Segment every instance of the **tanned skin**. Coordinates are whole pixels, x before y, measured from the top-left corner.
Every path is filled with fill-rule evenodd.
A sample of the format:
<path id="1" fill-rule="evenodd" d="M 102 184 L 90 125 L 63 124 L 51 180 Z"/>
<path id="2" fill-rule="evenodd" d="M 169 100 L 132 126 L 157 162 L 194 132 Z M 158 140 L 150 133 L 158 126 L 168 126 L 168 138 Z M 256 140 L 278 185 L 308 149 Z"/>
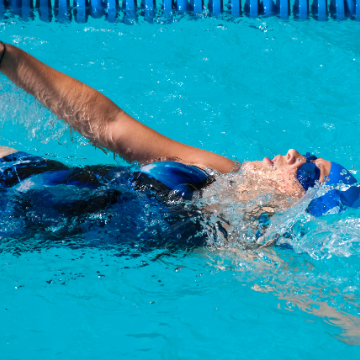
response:
<path id="1" fill-rule="evenodd" d="M 16 47 L 6 44 L 0 70 L 5 75 L 18 86 L 31 94 L 59 118 L 64 120 L 73 128 L 95 144 L 116 153 L 129 162 L 138 161 L 141 165 L 155 161 L 173 160 L 203 168 L 209 167 L 223 173 L 228 173 L 236 170 L 236 163 L 229 159 L 214 153 L 183 144 L 166 137 L 139 122 L 126 113 L 108 98 L 89 86 L 48 66 L 27 53 Z M 0 58 L 4 51 L 4 45 L 0 42 Z"/>

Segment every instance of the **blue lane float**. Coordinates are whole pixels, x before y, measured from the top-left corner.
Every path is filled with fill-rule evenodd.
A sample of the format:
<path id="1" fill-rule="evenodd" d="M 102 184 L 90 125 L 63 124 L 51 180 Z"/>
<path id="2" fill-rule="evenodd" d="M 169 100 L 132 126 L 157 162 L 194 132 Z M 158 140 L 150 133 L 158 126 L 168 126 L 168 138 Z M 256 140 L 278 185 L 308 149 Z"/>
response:
<path id="1" fill-rule="evenodd" d="M 141 8 L 143 12 L 143 14 L 145 18 L 148 22 L 153 22 L 153 18 L 155 14 L 156 8 L 156 4 L 155 0 L 141 0 Z"/>
<path id="2" fill-rule="evenodd" d="M 50 22 L 52 19 L 52 13 L 51 0 L 36 0 L 36 8 L 38 9 L 40 20 L 44 21 L 45 22 Z"/>
<path id="3" fill-rule="evenodd" d="M 135 0 L 123 0 L 123 10 L 125 14 L 125 18 L 127 19 L 131 19 L 135 18 L 136 14 L 136 4 Z"/>
<path id="4" fill-rule="evenodd" d="M 172 0 L 163 0 L 161 4 L 161 8 L 163 13 L 163 15 L 167 16 L 168 15 L 172 12 L 173 2 Z"/>
<path id="5" fill-rule="evenodd" d="M 9 0 L 9 7 L 13 13 L 13 14 L 17 15 L 21 15 L 22 1 L 20 0 Z"/>
<path id="6" fill-rule="evenodd" d="M 33 18 L 33 1 L 31 0 L 22 0 L 21 12 L 21 16 L 23 21 L 27 21 L 32 18 Z"/>
<path id="7" fill-rule="evenodd" d="M 331 0 L 330 3 L 330 12 L 333 17 L 338 20 L 344 20 L 345 18 L 345 5 L 344 0 Z"/>
<path id="8" fill-rule="evenodd" d="M 261 14 L 267 17 L 276 15 L 276 6 L 273 0 L 263 0 L 260 4 L 260 14 Z"/>
<path id="9" fill-rule="evenodd" d="M 175 7 L 176 11 L 180 13 L 183 13 L 189 10 L 188 7 L 188 1 L 186 0 L 176 0 Z"/>
<path id="10" fill-rule="evenodd" d="M 325 0 L 314 0 L 312 6 L 312 13 L 315 18 L 320 21 L 326 21 L 328 17 L 328 12 L 327 1 Z"/>
<path id="11" fill-rule="evenodd" d="M 0 0 L 0 19 L 4 18 L 3 17 L 4 12 L 5 10 L 4 1 L 2 0 Z"/>
<path id="12" fill-rule="evenodd" d="M 309 0 L 295 0 L 295 2 L 293 6 L 293 13 L 295 17 L 299 19 L 304 20 L 308 19 L 309 15 Z"/>
<path id="13" fill-rule="evenodd" d="M 355 0 L 345 0 L 345 12 L 346 16 L 351 17 L 355 17 L 356 11 L 356 4 Z"/>
<path id="14" fill-rule="evenodd" d="M 229 11 L 229 13 L 233 16 L 239 16 L 242 14 L 241 7 L 241 0 L 229 0 L 227 7 L 228 7 Z"/>
<path id="15" fill-rule="evenodd" d="M 356 4 L 355 19 L 358 21 L 360 21 L 360 0 L 356 0 Z"/>
<path id="16" fill-rule="evenodd" d="M 22 1 L 20 0 L 8 0 L 8 4 L 10 8 L 15 9 L 20 9 L 22 6 Z"/>
<path id="17" fill-rule="evenodd" d="M 277 0 L 276 3 L 277 11 L 277 15 L 282 19 L 288 19 L 288 18 L 290 14 L 290 0 Z"/>
<path id="18" fill-rule="evenodd" d="M 108 22 L 112 22 L 112 23 L 116 21 L 118 8 L 118 4 L 117 0 L 106 0 L 105 7 L 106 19 Z"/>
<path id="19" fill-rule="evenodd" d="M 227 0 L 225 5 L 222 0 L 207 0 L 207 7 L 211 16 L 220 16 L 224 11 L 224 4 L 227 14 L 236 17 L 241 16 L 243 13 L 250 17 L 255 18 L 261 15 L 266 17 L 277 16 L 282 19 L 288 19 L 292 11 L 294 18 L 304 20 L 309 18 L 310 14 L 319 21 L 326 21 L 329 15 L 337 20 L 344 20 L 349 18 L 360 22 L 360 0 L 312 0 L 312 4 L 307 0 L 295 0 L 291 9 L 289 0 L 245 0 L 243 4 L 240 0 Z M 53 11 L 58 22 L 70 22 L 73 14 L 76 22 L 85 23 L 89 14 L 95 18 L 102 18 L 105 14 L 105 19 L 110 22 L 115 22 L 120 10 L 125 14 L 124 20 L 132 23 L 137 13 L 137 0 L 122 0 L 122 7 L 118 5 L 120 0 L 0 0 L 0 19 L 8 8 L 10 14 L 19 15 L 25 21 L 34 17 L 34 10 L 39 13 L 40 20 L 47 22 L 52 21 Z M 159 0 L 158 6 L 161 6 L 163 16 L 170 17 L 173 11 L 180 13 L 191 12 L 198 14 L 203 12 L 205 0 Z M 141 13 L 147 22 L 153 22 L 157 12 L 157 5 L 156 0 L 141 0 Z"/>
<path id="20" fill-rule="evenodd" d="M 83 23 L 87 21 L 87 0 L 74 0 L 73 5 L 73 9 L 75 20 L 75 21 L 79 23 Z"/>
<path id="21" fill-rule="evenodd" d="M 259 4 L 259 0 L 246 0 L 244 7 L 244 12 L 250 17 L 254 18 L 259 16 L 259 12 L 260 8 Z"/>
<path id="22" fill-rule="evenodd" d="M 220 15 L 223 11 L 223 0 L 209 0 L 208 6 L 210 14 L 214 16 L 216 16 Z"/>
<path id="23" fill-rule="evenodd" d="M 69 22 L 71 21 L 70 2 L 69 0 L 55 0 L 54 12 L 58 22 L 63 23 Z"/>
<path id="24" fill-rule="evenodd" d="M 99 18 L 103 16 L 104 12 L 104 5 L 102 1 L 103 0 L 90 0 L 90 15 L 94 18 Z"/>
<path id="25" fill-rule="evenodd" d="M 9 0 L 9 6 L 12 8 L 21 8 L 22 4 L 22 1 L 20 0 Z"/>
<path id="26" fill-rule="evenodd" d="M 190 11 L 191 11 L 195 13 L 201 13 L 203 11 L 204 5 L 203 0 L 190 0 L 189 7 Z"/>

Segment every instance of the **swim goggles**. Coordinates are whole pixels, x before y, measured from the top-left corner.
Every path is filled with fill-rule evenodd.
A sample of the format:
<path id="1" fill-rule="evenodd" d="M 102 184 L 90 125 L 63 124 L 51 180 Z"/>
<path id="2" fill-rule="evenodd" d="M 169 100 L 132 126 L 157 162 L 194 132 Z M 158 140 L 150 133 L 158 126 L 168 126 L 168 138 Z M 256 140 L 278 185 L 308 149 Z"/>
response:
<path id="1" fill-rule="evenodd" d="M 315 182 L 319 180 L 320 176 L 320 171 L 318 167 L 313 163 L 312 164 L 311 160 L 316 160 L 317 158 L 316 156 L 312 155 L 308 152 L 306 154 L 306 163 L 299 167 L 297 171 L 297 178 L 301 185 L 304 187 L 305 191 L 307 191 L 309 187 L 313 187 L 315 184 Z"/>

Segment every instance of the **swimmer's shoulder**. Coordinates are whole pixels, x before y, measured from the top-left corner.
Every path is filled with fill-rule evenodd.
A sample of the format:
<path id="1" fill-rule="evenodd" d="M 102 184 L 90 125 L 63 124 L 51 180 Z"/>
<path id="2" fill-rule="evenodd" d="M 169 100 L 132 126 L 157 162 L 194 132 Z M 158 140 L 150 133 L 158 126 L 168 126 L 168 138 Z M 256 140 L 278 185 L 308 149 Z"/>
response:
<path id="1" fill-rule="evenodd" d="M 10 155 L 18 151 L 14 149 L 9 147 L 3 146 L 0 145 L 0 158 L 2 158 L 6 156 Z"/>

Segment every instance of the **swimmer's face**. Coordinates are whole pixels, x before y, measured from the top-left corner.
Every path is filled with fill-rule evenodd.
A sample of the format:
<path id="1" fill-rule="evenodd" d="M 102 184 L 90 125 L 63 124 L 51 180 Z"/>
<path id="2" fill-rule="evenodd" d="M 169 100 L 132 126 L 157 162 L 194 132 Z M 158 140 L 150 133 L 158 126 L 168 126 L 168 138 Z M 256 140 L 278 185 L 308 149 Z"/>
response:
<path id="1" fill-rule="evenodd" d="M 290 149 L 285 156 L 281 155 L 277 155 L 271 161 L 267 156 L 261 161 L 250 162 L 245 164 L 245 169 L 252 173 L 259 178 L 259 181 L 267 181 L 273 185 L 276 189 L 285 194 L 296 197 L 300 197 L 306 192 L 297 179 L 297 170 L 306 162 L 306 158 L 297 151 L 293 149 Z M 320 182 L 324 182 L 324 178 L 330 173 L 331 163 L 319 157 L 317 160 L 312 161 L 320 170 Z"/>

